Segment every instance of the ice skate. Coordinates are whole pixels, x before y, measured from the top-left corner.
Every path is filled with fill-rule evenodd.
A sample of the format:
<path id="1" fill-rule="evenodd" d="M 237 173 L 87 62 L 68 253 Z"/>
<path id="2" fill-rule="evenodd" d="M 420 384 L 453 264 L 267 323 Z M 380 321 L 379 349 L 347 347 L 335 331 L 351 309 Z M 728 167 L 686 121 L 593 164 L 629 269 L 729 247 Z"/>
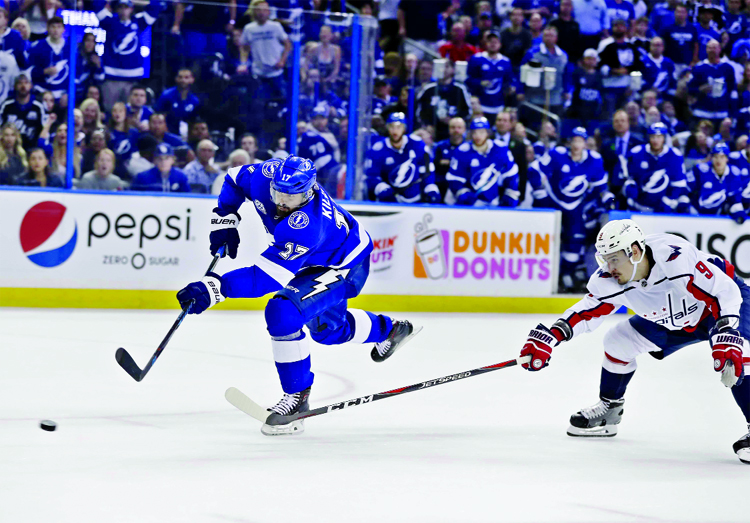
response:
<path id="1" fill-rule="evenodd" d="M 274 406 L 268 409 L 271 414 L 261 428 L 261 432 L 265 435 L 271 436 L 280 435 L 292 435 L 304 433 L 304 421 L 302 419 L 283 424 L 283 420 L 280 419 L 281 416 L 287 416 L 301 412 L 305 412 L 309 410 L 308 400 L 311 389 L 309 386 L 306 390 L 292 394 L 284 394 L 280 401 Z"/>
<path id="2" fill-rule="evenodd" d="M 376 362 L 381 362 L 387 359 L 397 350 L 420 332 L 423 328 L 412 325 L 408 320 L 398 320 L 393 322 L 393 326 L 386 340 L 375 344 L 371 352 L 372 359 Z"/>
<path id="3" fill-rule="evenodd" d="M 749 464 L 750 466 L 750 424 L 748 424 L 748 433 L 736 442 L 733 445 L 733 449 L 742 463 Z"/>
<path id="4" fill-rule="evenodd" d="M 608 400 L 602 399 L 597 404 L 582 409 L 570 418 L 570 425 L 567 431 L 568 435 L 576 437 L 614 437 L 617 433 L 617 425 L 621 422 L 623 411 L 624 400 Z"/>

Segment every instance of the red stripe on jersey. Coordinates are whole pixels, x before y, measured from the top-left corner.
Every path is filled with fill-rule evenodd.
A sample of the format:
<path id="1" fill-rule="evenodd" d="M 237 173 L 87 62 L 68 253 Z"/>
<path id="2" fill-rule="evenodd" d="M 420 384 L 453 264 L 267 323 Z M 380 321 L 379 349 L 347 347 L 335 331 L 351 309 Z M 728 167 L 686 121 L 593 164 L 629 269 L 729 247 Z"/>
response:
<path id="1" fill-rule="evenodd" d="M 725 259 L 724 261 L 725 265 L 725 273 L 732 279 L 734 279 L 735 273 L 735 269 L 734 265 L 729 262 L 729 261 Z"/>
<path id="2" fill-rule="evenodd" d="M 687 290 L 697 299 L 704 302 L 715 319 L 718 319 L 720 315 L 720 306 L 717 298 L 709 294 L 694 284 L 694 277 L 690 275 L 687 285 Z"/>
<path id="3" fill-rule="evenodd" d="M 600 305 L 588 310 L 576 312 L 570 316 L 567 320 L 572 329 L 574 327 L 582 320 L 589 321 L 596 318 L 607 315 L 615 310 L 615 305 L 608 303 L 601 303 Z"/>
<path id="4" fill-rule="evenodd" d="M 616 364 L 623 365 L 627 365 L 630 363 L 618 359 L 613 357 L 606 352 L 605 351 L 605 355 L 608 360 Z"/>

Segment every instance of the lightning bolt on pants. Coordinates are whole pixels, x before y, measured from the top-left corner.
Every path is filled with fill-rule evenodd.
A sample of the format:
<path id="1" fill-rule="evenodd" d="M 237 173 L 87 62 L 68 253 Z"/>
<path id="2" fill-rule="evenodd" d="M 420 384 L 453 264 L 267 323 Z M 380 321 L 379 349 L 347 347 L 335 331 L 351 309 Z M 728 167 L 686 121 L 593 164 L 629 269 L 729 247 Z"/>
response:
<path id="1" fill-rule="evenodd" d="M 369 273 L 369 256 L 362 263 L 347 270 L 341 270 L 319 267 L 311 267 L 302 270 L 280 291 L 268 302 L 265 313 L 267 328 L 272 338 L 272 348 L 283 390 L 289 394 L 303 390 L 313 383 L 314 375 L 311 371 L 309 340 L 302 327 L 307 326 L 313 340 L 323 345 L 335 345 L 349 342 L 358 343 L 376 343 L 386 339 L 394 324 L 390 317 L 356 309 L 348 309 L 347 300 L 359 294 Z"/>

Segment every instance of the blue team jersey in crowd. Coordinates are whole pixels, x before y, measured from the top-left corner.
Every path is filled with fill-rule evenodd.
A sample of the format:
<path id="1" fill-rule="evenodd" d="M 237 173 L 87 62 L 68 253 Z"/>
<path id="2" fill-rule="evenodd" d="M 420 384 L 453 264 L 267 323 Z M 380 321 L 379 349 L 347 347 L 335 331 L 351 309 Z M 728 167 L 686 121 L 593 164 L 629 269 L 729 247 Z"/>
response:
<path id="1" fill-rule="evenodd" d="M 707 29 L 704 29 L 700 24 L 696 24 L 695 27 L 698 36 L 699 48 L 699 60 L 705 60 L 707 57 L 706 46 L 710 40 L 714 40 L 721 42 L 721 34 L 711 26 Z"/>
<path id="2" fill-rule="evenodd" d="M 143 106 L 141 109 L 141 113 L 139 117 L 139 122 L 148 121 L 150 117 L 154 112 L 152 108 L 148 106 Z M 133 115 L 135 111 L 133 109 L 130 103 L 126 104 L 127 112 L 129 117 Z"/>
<path id="3" fill-rule="evenodd" d="M 512 64 L 508 58 L 498 53 L 495 59 L 491 58 L 487 52 L 481 52 L 472 56 L 468 61 L 466 85 L 471 93 L 479 98 L 480 104 L 484 112 L 492 114 L 498 113 L 504 106 L 504 94 L 513 81 L 513 75 Z M 490 81 L 489 85 L 485 87 L 481 85 L 483 81 Z"/>
<path id="4" fill-rule="evenodd" d="M 165 90 L 156 102 L 155 107 L 156 112 L 165 113 L 168 128 L 175 132 L 179 132 L 180 128 L 180 122 L 188 122 L 198 116 L 201 106 L 201 102 L 199 98 L 190 91 L 184 101 L 176 86 Z"/>
<path id="5" fill-rule="evenodd" d="M 628 25 L 635 20 L 635 12 L 633 3 L 627 0 L 624 0 L 619 3 L 615 0 L 606 0 L 607 10 L 610 21 L 618 20 L 619 19 L 627 21 Z"/>
<path id="6" fill-rule="evenodd" d="M 134 179 L 131 185 L 131 190 L 138 191 L 167 192 L 190 192 L 191 190 L 186 176 L 182 170 L 173 167 L 170 172 L 168 177 L 164 178 L 156 166 L 138 174 Z"/>
<path id="7" fill-rule="evenodd" d="M 734 68 L 727 62 L 720 62 L 714 65 L 707 60 L 703 60 L 694 67 L 692 71 L 693 76 L 688 85 L 688 90 L 690 94 L 697 97 L 697 102 L 692 106 L 693 114 L 696 118 L 721 119 L 735 116 L 738 97 Z M 707 93 L 700 93 L 700 87 L 706 84 L 710 85 L 712 89 Z M 714 93 L 714 84 L 719 84 Z"/>
<path id="8" fill-rule="evenodd" d="M 372 102 L 372 114 L 381 114 L 384 107 L 390 103 L 394 103 L 398 100 L 394 97 L 389 95 L 388 99 L 384 100 L 375 96 L 373 97 Z"/>
<path id="9" fill-rule="evenodd" d="M 750 162 L 747 155 L 747 149 L 743 149 L 742 151 L 735 151 L 730 153 L 729 158 L 729 163 L 739 169 L 740 177 L 740 186 L 742 190 L 741 196 L 744 207 L 750 210 Z"/>
<path id="10" fill-rule="evenodd" d="M 718 215 L 725 214 L 734 215 L 744 212 L 742 200 L 743 194 L 742 177 L 740 169 L 736 165 L 728 164 L 724 173 L 721 177 L 715 172 L 710 162 L 697 164 L 688 178 L 688 182 L 692 189 L 694 204 L 699 213 L 705 215 Z"/>
<path id="11" fill-rule="evenodd" d="M 10 28 L 6 28 L 5 32 L 0 35 L 0 51 L 9 52 L 13 55 L 16 60 L 19 69 L 25 69 L 27 66 L 28 57 L 26 53 L 27 46 L 25 42 L 18 31 Z"/>
<path id="12" fill-rule="evenodd" d="M 623 191 L 630 210 L 645 212 L 687 212 L 690 203 L 688 185 L 684 169 L 684 160 L 683 155 L 673 148 L 665 145 L 659 155 L 652 154 L 650 144 L 636 146 L 632 149 L 627 158 L 622 160 L 623 166 Z"/>
<path id="13" fill-rule="evenodd" d="M 746 15 L 742 13 L 733 14 L 728 12 L 723 12 L 724 24 L 723 31 L 730 35 L 730 42 L 733 43 L 747 34 L 748 28 L 748 21 Z"/>
<path id="14" fill-rule="evenodd" d="M 649 54 L 642 55 L 643 71 L 643 91 L 650 89 L 654 89 L 661 93 L 666 93 L 674 97 L 677 83 L 675 76 L 675 63 L 664 55 L 657 60 Z"/>
<path id="15" fill-rule="evenodd" d="M 272 243 L 259 257 L 256 267 L 283 287 L 304 267 L 317 266 L 338 269 L 346 269 L 356 266 L 372 252 L 372 242 L 366 231 L 348 212 L 333 201 L 326 191 L 316 184 L 312 199 L 286 217 L 277 218 L 275 205 L 271 200 L 270 185 L 273 174 L 283 160 L 272 159 L 259 164 L 244 166 L 230 169 L 227 174 L 218 201 L 218 209 L 223 213 L 236 212 L 245 200 L 249 200 L 253 205 L 269 235 L 273 237 Z"/>
<path id="16" fill-rule="evenodd" d="M 141 41 L 142 33 L 152 25 L 162 10 L 161 2 L 151 2 L 145 10 L 132 16 L 128 22 L 122 22 L 117 14 L 105 8 L 97 13 L 100 25 L 107 33 L 103 59 L 104 73 L 108 79 L 131 81 L 144 77 L 144 59 L 141 53 Z"/>
<path id="17" fill-rule="evenodd" d="M 566 212 L 577 210 L 583 210 L 583 205 L 598 198 L 602 192 L 606 191 L 608 176 L 604 169 L 601 157 L 597 152 L 584 150 L 581 161 L 574 163 L 567 148 L 561 146 L 553 149 L 529 166 L 528 175 L 528 181 L 532 188 L 535 206 L 556 209 Z"/>
<path id="18" fill-rule="evenodd" d="M 436 168 L 436 183 L 440 188 L 442 194 L 444 191 L 444 185 L 447 183 L 445 179 L 450 162 L 455 151 L 461 144 L 453 145 L 449 139 L 445 139 L 445 140 L 438 142 L 434 145 L 434 164 Z"/>
<path id="19" fill-rule="evenodd" d="M 453 153 L 449 171 L 446 178 L 450 190 L 458 205 L 471 205 L 479 207 L 494 206 L 517 207 L 520 194 L 518 187 L 518 168 L 509 149 L 489 139 L 486 153 L 479 153 L 472 142 L 466 142 L 460 145 Z"/>
<path id="20" fill-rule="evenodd" d="M 127 132 L 119 131 L 115 129 L 109 129 L 110 139 L 107 146 L 114 152 L 119 162 L 125 162 L 129 160 L 132 155 L 137 149 L 137 141 L 140 134 L 136 129 L 132 128 Z"/>
<path id="21" fill-rule="evenodd" d="M 318 173 L 323 177 L 331 173 L 338 173 L 340 165 L 336 157 L 336 152 L 330 142 L 319 132 L 315 129 L 311 128 L 300 136 L 298 140 L 298 153 L 300 157 L 310 159 L 315 166 Z"/>
<path id="22" fill-rule="evenodd" d="M 51 45 L 49 37 L 35 42 L 30 51 L 30 63 L 32 67 L 32 81 L 36 90 L 40 92 L 51 91 L 57 100 L 68 88 L 70 45 L 67 39 L 57 45 Z M 47 76 L 43 70 L 52 66 L 57 67 L 57 73 Z"/>
<path id="23" fill-rule="evenodd" d="M 393 149 L 389 138 L 375 142 L 367 154 L 365 165 L 366 180 L 370 199 L 380 201 L 394 201 L 400 203 L 416 203 L 421 201 L 424 192 L 425 200 L 436 204 L 440 197 L 440 193 L 435 183 L 434 164 L 429 150 L 423 141 L 415 135 L 403 136 L 404 142 L 400 150 Z"/>
<path id="24" fill-rule="evenodd" d="M 673 25 L 666 29 L 662 34 L 665 46 L 664 55 L 673 60 L 676 64 L 687 65 L 693 61 L 694 47 L 695 43 L 698 42 L 698 33 L 695 26 L 688 23 L 685 26 Z"/>

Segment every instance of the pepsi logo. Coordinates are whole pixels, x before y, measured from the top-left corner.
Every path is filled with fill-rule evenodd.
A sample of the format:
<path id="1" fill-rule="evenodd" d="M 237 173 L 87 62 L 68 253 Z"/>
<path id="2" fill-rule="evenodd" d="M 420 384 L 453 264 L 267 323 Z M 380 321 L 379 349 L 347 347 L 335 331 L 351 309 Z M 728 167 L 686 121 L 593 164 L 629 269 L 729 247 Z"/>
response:
<path id="1" fill-rule="evenodd" d="M 51 201 L 47 201 L 36 204 L 28 210 L 22 221 L 20 229 L 20 242 L 23 251 L 30 261 L 39 266 L 49 268 L 60 265 L 70 258 L 75 248 L 77 240 L 77 223 L 64 205 Z"/>

